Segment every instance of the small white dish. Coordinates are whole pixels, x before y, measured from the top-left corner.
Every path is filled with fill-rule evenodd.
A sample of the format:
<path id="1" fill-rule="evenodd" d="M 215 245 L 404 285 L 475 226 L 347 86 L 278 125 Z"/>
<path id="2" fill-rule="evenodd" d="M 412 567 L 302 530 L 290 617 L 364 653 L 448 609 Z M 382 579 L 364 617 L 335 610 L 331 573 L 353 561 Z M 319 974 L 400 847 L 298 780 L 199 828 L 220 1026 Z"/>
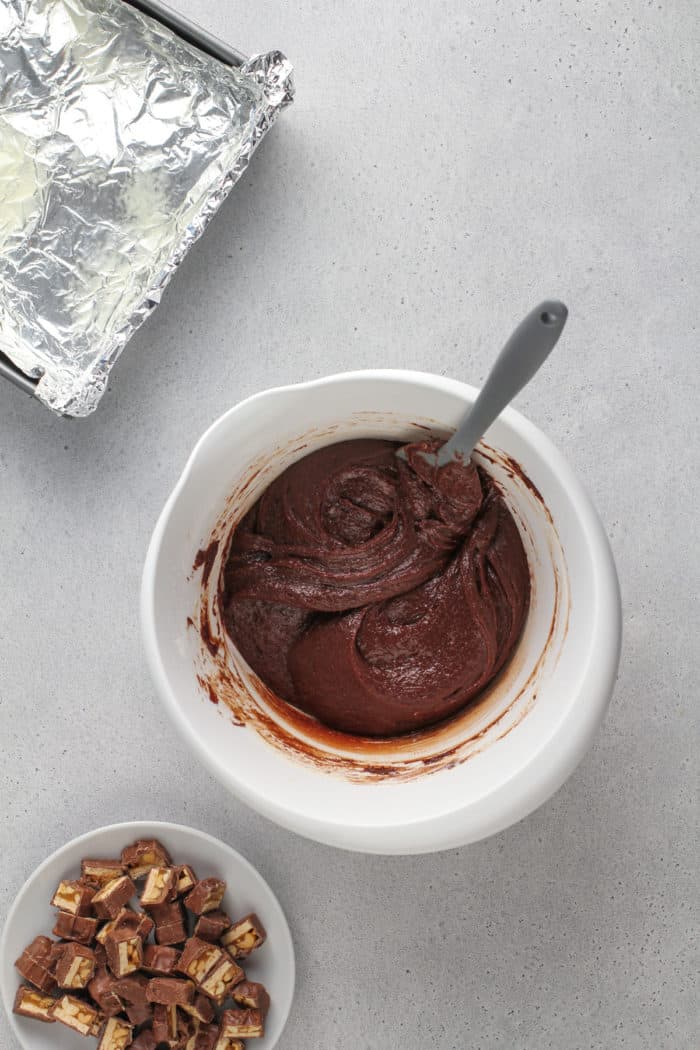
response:
<path id="1" fill-rule="evenodd" d="M 566 781 L 590 745 L 610 702 L 618 665 L 621 636 L 620 594 L 611 550 L 595 510 L 577 477 L 550 440 L 515 410 L 507 408 L 489 430 L 477 451 L 483 465 L 496 479 L 519 526 L 531 567 L 532 597 L 527 622 L 510 664 L 470 709 L 439 727 L 398 741 L 366 741 L 322 731 L 271 696 L 251 672 L 222 629 L 216 593 L 231 528 L 278 474 L 294 461 L 323 445 L 352 438 L 376 437 L 406 440 L 452 432 L 478 394 L 474 388 L 444 377 L 405 371 L 380 370 L 340 374 L 312 382 L 266 391 L 236 405 L 212 425 L 197 444 L 155 527 L 143 570 L 141 617 L 145 651 L 156 687 L 183 739 L 226 788 L 277 823 L 324 843 L 371 853 L 420 853 L 462 845 L 496 833 L 531 813 Z"/>
<path id="2" fill-rule="evenodd" d="M 245 969 L 251 980 L 263 982 L 270 994 L 272 1005 L 268 1016 L 265 1037 L 255 1041 L 258 1050 L 272 1050 L 279 1040 L 290 1010 L 294 992 L 295 968 L 293 944 L 287 921 L 275 895 L 259 873 L 231 847 L 207 834 L 184 826 L 161 822 L 130 822 L 104 827 L 76 838 L 58 850 L 37 868 L 21 889 L 8 915 L 0 944 L 0 992 L 13 1032 L 24 1050 L 83 1050 L 97 1044 L 58 1024 L 45 1024 L 14 1014 L 12 1010 L 17 989 L 22 980 L 13 963 L 37 934 L 51 935 L 56 913 L 49 903 L 59 880 L 79 877 L 81 859 L 87 857 L 103 858 L 118 857 L 122 848 L 139 839 L 157 838 L 166 846 L 176 863 L 190 863 L 199 877 L 216 876 L 228 882 L 223 905 L 235 918 L 256 911 L 267 931 L 268 941 L 249 959 Z"/>

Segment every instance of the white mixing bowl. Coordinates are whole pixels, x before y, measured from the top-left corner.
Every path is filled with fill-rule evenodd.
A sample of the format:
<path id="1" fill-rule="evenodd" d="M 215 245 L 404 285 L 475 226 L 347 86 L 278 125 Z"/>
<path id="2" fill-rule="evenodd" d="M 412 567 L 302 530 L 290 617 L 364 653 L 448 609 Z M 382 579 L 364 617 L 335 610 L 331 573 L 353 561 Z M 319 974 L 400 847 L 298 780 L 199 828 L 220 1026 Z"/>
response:
<path id="1" fill-rule="evenodd" d="M 218 609 L 218 584 L 231 527 L 286 465 L 324 444 L 358 437 L 409 439 L 452 430 L 476 396 L 475 388 L 439 376 L 401 371 L 345 373 L 306 384 L 270 390 L 243 401 L 220 418 L 198 442 L 156 525 L 144 568 L 141 608 L 145 649 L 156 687 L 177 727 L 197 755 L 227 788 L 271 819 L 306 836 L 340 847 L 382 853 L 420 853 L 463 844 L 491 835 L 526 816 L 559 788 L 587 751 L 610 700 L 619 659 L 621 616 L 617 576 L 608 542 L 591 502 L 562 456 L 539 430 L 513 410 L 506 410 L 485 436 L 479 458 L 499 483 L 522 533 L 532 572 L 532 604 L 519 646 L 504 671 L 470 709 L 439 727 L 392 741 L 363 740 L 334 733 L 279 701 L 257 680 L 223 632 Z"/>

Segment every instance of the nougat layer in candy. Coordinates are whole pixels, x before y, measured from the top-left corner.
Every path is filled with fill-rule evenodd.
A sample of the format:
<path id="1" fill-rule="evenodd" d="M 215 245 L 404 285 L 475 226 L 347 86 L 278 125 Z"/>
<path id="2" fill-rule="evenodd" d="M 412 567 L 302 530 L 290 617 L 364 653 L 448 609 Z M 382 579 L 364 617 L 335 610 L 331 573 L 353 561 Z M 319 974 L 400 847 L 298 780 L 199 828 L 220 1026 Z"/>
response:
<path id="1" fill-rule="evenodd" d="M 221 1017 L 220 1036 L 237 1039 L 258 1038 L 264 1036 L 264 1019 L 262 1013 L 257 1010 L 244 1010 L 225 1010 Z"/>
<path id="2" fill-rule="evenodd" d="M 198 881 L 199 881 L 191 866 L 187 865 L 180 865 L 175 868 L 177 876 L 176 887 L 176 892 L 178 897 L 188 893 L 192 890 Z"/>
<path id="3" fill-rule="evenodd" d="M 75 990 L 85 989 L 95 974 L 95 955 L 89 947 L 74 942 L 70 942 L 63 947 L 55 968 L 55 975 L 57 983 L 61 988 Z"/>
<path id="4" fill-rule="evenodd" d="M 115 977 L 121 978 L 141 968 L 143 957 L 143 942 L 141 938 L 128 929 L 113 930 L 107 937 L 104 945 L 107 955 L 108 966 Z"/>
<path id="5" fill-rule="evenodd" d="M 65 940 L 70 940 L 85 945 L 91 944 L 95 939 L 98 927 L 98 919 L 90 917 L 74 915 L 67 912 L 59 912 L 56 917 L 56 921 L 52 933 L 56 936 Z"/>
<path id="6" fill-rule="evenodd" d="M 56 1000 L 51 1010 L 51 1016 L 57 1021 L 84 1036 L 97 1034 L 101 1023 L 99 1012 L 85 1001 L 65 994 L 61 999 Z"/>
<path id="7" fill-rule="evenodd" d="M 220 943 L 224 946 L 235 959 L 245 959 L 265 942 L 267 934 L 259 918 L 255 913 L 252 913 L 232 924 L 231 928 L 224 933 L 220 939 Z"/>
<path id="8" fill-rule="evenodd" d="M 78 880 L 61 880 L 52 898 L 50 904 L 61 911 L 74 915 L 86 916 L 90 914 L 92 904 L 95 894 L 95 888 Z"/>
<path id="9" fill-rule="evenodd" d="M 86 859 L 81 860 L 81 878 L 83 882 L 91 883 L 98 888 L 122 876 L 125 872 L 120 860 L 108 859 Z"/>
<path id="10" fill-rule="evenodd" d="M 92 900 L 92 906 L 95 913 L 99 918 L 114 920 L 136 892 L 136 888 L 131 878 L 127 875 L 123 875 L 105 884 L 94 896 Z"/>
<path id="11" fill-rule="evenodd" d="M 97 1048 L 97 1050 L 123 1050 L 132 1045 L 133 1027 L 120 1019 L 114 1018 L 109 1018 L 102 1032 Z"/>
<path id="12" fill-rule="evenodd" d="M 184 902 L 189 911 L 200 916 L 210 911 L 218 910 L 227 887 L 225 881 L 214 878 L 208 878 L 199 881 L 185 898 Z"/>
<path id="13" fill-rule="evenodd" d="M 22 985 L 18 988 L 13 1007 L 13 1012 L 19 1015 L 35 1019 L 44 1023 L 54 1023 L 55 1019 L 50 1013 L 55 1001 L 53 997 L 45 995 L 34 988 Z"/>
<path id="14" fill-rule="evenodd" d="M 176 895 L 177 875 L 175 868 L 161 867 L 154 867 L 149 870 L 140 898 L 141 905 L 145 908 L 159 905 L 173 899 Z"/>

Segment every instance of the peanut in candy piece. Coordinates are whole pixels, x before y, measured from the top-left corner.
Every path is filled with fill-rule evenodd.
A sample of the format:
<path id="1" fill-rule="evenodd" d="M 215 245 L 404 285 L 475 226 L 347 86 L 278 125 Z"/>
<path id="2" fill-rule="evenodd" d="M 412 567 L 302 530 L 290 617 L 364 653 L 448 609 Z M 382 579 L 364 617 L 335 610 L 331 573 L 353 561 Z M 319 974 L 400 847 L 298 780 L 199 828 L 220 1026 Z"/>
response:
<path id="1" fill-rule="evenodd" d="M 50 1013 L 55 1001 L 52 997 L 44 994 L 35 989 L 22 984 L 18 989 L 14 1003 L 13 1012 L 19 1015 L 29 1017 L 44 1023 L 54 1023 L 55 1019 Z"/>
<path id="2" fill-rule="evenodd" d="M 85 916 L 90 914 L 92 902 L 95 895 L 95 888 L 77 880 L 62 880 L 55 891 L 50 903 L 61 911 L 78 916 Z"/>

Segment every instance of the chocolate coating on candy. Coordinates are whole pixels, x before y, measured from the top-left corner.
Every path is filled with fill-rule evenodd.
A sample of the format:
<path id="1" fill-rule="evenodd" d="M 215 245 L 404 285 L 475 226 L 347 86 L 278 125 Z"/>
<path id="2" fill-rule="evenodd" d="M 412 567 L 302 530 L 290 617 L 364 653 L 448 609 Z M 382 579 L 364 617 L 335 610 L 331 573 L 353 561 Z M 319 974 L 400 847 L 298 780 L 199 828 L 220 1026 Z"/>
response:
<path id="1" fill-rule="evenodd" d="M 143 957 L 143 943 L 141 938 L 128 929 L 112 931 L 108 936 L 104 945 L 107 955 L 108 965 L 115 977 L 121 978 L 141 968 Z"/>
<path id="2" fill-rule="evenodd" d="M 122 910 L 136 892 L 136 888 L 130 876 L 123 875 L 105 884 L 92 898 L 92 905 L 95 915 L 101 918 L 112 920 L 116 919 Z"/>
<path id="3" fill-rule="evenodd" d="M 55 1019 L 50 1013 L 55 1001 L 51 996 L 46 995 L 31 987 L 21 985 L 17 991 L 13 1007 L 13 1012 L 19 1015 L 28 1017 L 46 1023 L 54 1023 Z"/>
<path id="4" fill-rule="evenodd" d="M 55 1001 L 51 1009 L 51 1016 L 60 1023 L 84 1036 L 97 1034 L 101 1024 L 99 1012 L 82 999 L 66 995 Z"/>
<path id="5" fill-rule="evenodd" d="M 225 881 L 214 878 L 208 878 L 198 882 L 190 893 L 185 898 L 185 906 L 192 912 L 200 916 L 212 911 L 219 909 L 222 900 L 226 889 Z"/>
<path id="6" fill-rule="evenodd" d="M 235 922 L 228 931 L 221 937 L 220 942 L 235 959 L 245 959 L 265 942 L 267 934 L 259 918 L 254 912 Z"/>
<path id="7" fill-rule="evenodd" d="M 56 936 L 65 940 L 71 940 L 86 945 L 91 944 L 95 938 L 98 926 L 98 919 L 86 916 L 79 916 L 64 912 L 58 912 L 52 933 Z"/>
<path id="8" fill-rule="evenodd" d="M 158 840 L 139 840 L 132 845 L 122 850 L 121 862 L 133 879 L 139 879 L 147 875 L 151 868 L 158 866 L 169 867 L 172 863 L 169 853 Z"/>
<path id="9" fill-rule="evenodd" d="M 98 1045 L 97 1050 L 123 1050 L 132 1045 L 132 1038 L 133 1030 L 132 1026 L 120 1019 L 114 1018 L 110 1018 L 107 1022 L 102 1032 Z"/>
<path id="10" fill-rule="evenodd" d="M 244 1010 L 236 1009 L 224 1011 L 221 1018 L 220 1032 L 221 1036 L 237 1039 L 258 1038 L 264 1036 L 264 1019 L 262 1013 L 257 1010 Z"/>
<path id="11" fill-rule="evenodd" d="M 85 989 L 93 977 L 95 972 L 95 956 L 89 947 L 72 942 L 64 946 L 56 964 L 55 973 L 57 984 L 62 988 L 74 990 Z"/>
<path id="12" fill-rule="evenodd" d="M 407 462 L 397 458 L 395 442 L 362 439 L 326 446 L 294 464 L 276 479 L 235 529 L 224 574 L 223 615 L 227 631 L 249 665 L 277 695 L 335 729 L 356 735 L 386 737 L 421 729 L 453 715 L 475 698 L 503 667 L 518 641 L 529 605 L 530 574 L 518 528 L 490 475 L 471 464 L 450 464 L 438 470 L 424 461 L 420 451 L 436 449 L 438 441 L 406 446 Z"/>
<path id="13" fill-rule="evenodd" d="M 124 874 L 124 869 L 121 861 L 112 859 L 86 859 L 81 860 L 81 881 L 93 885 L 98 888 L 105 885 Z"/>
<path id="14" fill-rule="evenodd" d="M 230 917 L 223 911 L 218 909 L 201 916 L 198 920 L 194 929 L 194 933 L 196 937 L 212 942 L 216 942 L 232 925 Z"/>
<path id="15" fill-rule="evenodd" d="M 183 943 L 187 937 L 187 933 L 182 906 L 178 900 L 151 907 L 150 913 L 155 923 L 155 938 L 157 943 L 161 945 L 171 945 Z"/>
<path id="16" fill-rule="evenodd" d="M 88 993 L 106 1017 L 112 1017 L 122 1012 L 123 1004 L 115 988 L 117 981 L 106 969 L 100 968 L 88 985 Z"/>
<path id="17" fill-rule="evenodd" d="M 181 954 L 178 949 L 168 946 L 153 944 L 144 945 L 143 970 L 155 976 L 171 976 L 175 970 Z"/>
<path id="18" fill-rule="evenodd" d="M 52 951 L 54 944 L 49 937 L 37 936 L 24 950 L 14 965 L 24 979 L 34 986 L 40 991 L 46 993 L 56 990 L 57 985 L 51 969 L 52 963 Z"/>
<path id="19" fill-rule="evenodd" d="M 184 980 L 177 978 L 157 977 L 150 980 L 146 989 L 146 997 L 150 1002 L 167 1005 L 183 1006 L 192 1004 L 194 997 L 194 984 L 189 980 Z"/>
<path id="20" fill-rule="evenodd" d="M 232 996 L 237 1005 L 250 1009 L 257 1009 L 265 1016 L 269 1010 L 270 1004 L 270 998 L 265 986 L 257 982 L 244 981 L 236 986 L 232 992 Z"/>
<path id="21" fill-rule="evenodd" d="M 83 916 L 90 914 L 93 900 L 95 895 L 95 888 L 78 880 L 63 880 L 59 884 L 50 903 L 59 910 L 70 914 Z"/>
<path id="22" fill-rule="evenodd" d="M 157 1041 L 153 1033 L 152 1029 L 143 1029 L 131 1044 L 130 1050 L 156 1050 L 157 1045 Z"/>

